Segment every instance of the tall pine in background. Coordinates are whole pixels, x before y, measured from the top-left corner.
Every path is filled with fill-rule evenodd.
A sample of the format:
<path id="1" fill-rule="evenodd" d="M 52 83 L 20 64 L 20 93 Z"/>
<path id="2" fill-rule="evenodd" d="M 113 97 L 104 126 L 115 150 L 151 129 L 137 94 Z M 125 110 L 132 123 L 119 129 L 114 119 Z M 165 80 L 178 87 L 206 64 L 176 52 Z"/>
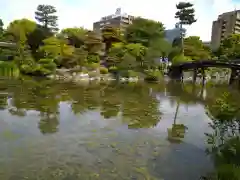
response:
<path id="1" fill-rule="evenodd" d="M 193 8 L 193 4 L 189 2 L 181 2 L 176 5 L 177 11 L 175 14 L 175 19 L 176 17 L 179 21 L 180 26 L 181 30 L 181 45 L 182 53 L 184 53 L 183 34 L 183 25 L 191 25 L 197 21 L 195 18 L 195 9 Z"/>
<path id="2" fill-rule="evenodd" d="M 55 7 L 50 5 L 38 5 L 37 10 L 35 13 L 35 18 L 44 28 L 48 29 L 52 32 L 58 31 L 57 22 L 58 18 L 59 17 L 55 15 L 57 11 Z"/>

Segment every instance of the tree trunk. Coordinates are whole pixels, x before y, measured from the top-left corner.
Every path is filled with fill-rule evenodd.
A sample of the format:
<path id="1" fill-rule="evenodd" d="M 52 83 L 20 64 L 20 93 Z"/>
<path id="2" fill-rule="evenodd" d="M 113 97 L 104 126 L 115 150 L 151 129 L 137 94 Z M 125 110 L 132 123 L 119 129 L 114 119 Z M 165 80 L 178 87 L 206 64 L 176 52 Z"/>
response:
<path id="1" fill-rule="evenodd" d="M 177 101 L 177 105 L 175 114 L 174 119 L 174 126 L 176 123 L 177 116 L 179 109 L 180 103 L 181 102 Z"/>
<path id="2" fill-rule="evenodd" d="M 183 27 L 181 22 L 180 24 L 180 29 L 181 43 L 181 49 L 183 56 L 184 54 L 184 42 L 183 31 Z"/>

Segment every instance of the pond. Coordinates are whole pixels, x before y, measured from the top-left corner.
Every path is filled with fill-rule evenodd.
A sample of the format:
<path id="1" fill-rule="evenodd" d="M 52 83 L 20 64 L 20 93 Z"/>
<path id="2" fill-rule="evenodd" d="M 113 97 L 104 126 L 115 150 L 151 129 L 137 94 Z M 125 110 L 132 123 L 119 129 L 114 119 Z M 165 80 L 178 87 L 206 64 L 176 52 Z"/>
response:
<path id="1" fill-rule="evenodd" d="M 1 79 L 0 85 L 0 180 L 9 180 L 34 179 L 41 180 L 93 180 L 97 179 L 106 180 L 177 180 L 181 179 L 188 180 L 196 180 L 214 170 L 214 163 L 210 155 L 205 152 L 210 147 L 208 135 L 214 131 L 212 124 L 211 111 L 212 104 L 225 92 L 230 92 L 235 97 L 239 96 L 237 90 L 224 85 L 206 85 L 203 89 L 200 85 L 188 84 L 182 84 L 171 82 L 163 82 L 159 84 L 148 84 L 144 83 L 134 84 L 121 84 L 114 82 L 110 84 L 93 84 L 79 85 L 47 80 L 24 79 L 19 80 L 9 79 Z"/>

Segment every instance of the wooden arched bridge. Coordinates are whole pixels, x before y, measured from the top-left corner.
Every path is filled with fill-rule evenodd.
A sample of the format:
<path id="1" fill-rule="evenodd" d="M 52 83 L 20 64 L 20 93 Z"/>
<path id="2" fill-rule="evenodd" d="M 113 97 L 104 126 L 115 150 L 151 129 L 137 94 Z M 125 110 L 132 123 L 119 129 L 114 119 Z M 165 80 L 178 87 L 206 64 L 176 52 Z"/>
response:
<path id="1" fill-rule="evenodd" d="M 198 70 L 200 69 L 202 73 L 204 78 L 203 79 L 205 78 L 205 69 L 210 67 L 225 68 L 231 69 L 231 73 L 230 84 L 233 80 L 238 79 L 240 79 L 239 75 L 240 71 L 240 60 L 222 61 L 207 60 L 203 60 L 201 61 L 197 61 L 182 63 L 173 65 L 169 68 L 169 72 L 168 73 L 170 78 L 175 79 L 179 79 L 179 80 L 183 78 L 183 72 L 186 71 L 193 70 L 194 72 L 194 79 L 196 79 L 197 73 Z"/>

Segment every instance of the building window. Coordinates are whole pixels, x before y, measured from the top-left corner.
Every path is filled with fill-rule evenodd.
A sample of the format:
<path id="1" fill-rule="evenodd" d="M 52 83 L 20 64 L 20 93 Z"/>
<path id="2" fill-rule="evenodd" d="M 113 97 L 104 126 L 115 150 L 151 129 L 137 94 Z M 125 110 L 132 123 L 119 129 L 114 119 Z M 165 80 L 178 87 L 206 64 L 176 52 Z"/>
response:
<path id="1" fill-rule="evenodd" d="M 238 11 L 237 14 L 237 19 L 240 19 L 240 13 Z"/>

